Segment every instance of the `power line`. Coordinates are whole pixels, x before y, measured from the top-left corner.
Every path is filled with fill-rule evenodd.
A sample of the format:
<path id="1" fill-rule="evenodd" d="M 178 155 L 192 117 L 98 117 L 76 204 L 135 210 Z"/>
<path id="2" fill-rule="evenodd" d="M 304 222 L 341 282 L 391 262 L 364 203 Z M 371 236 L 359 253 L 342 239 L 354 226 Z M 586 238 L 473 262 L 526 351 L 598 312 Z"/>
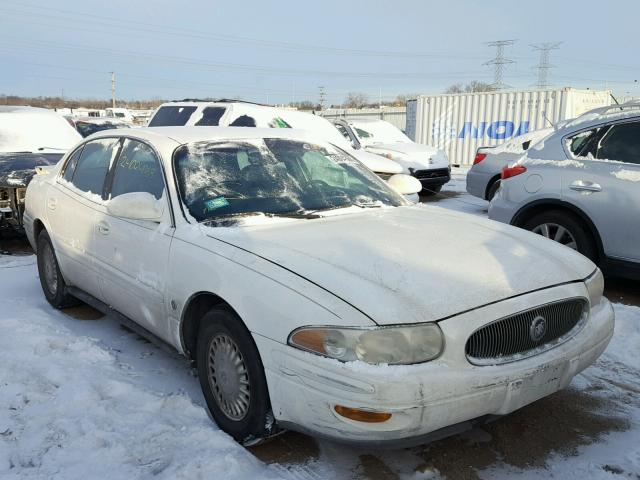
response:
<path id="1" fill-rule="evenodd" d="M 506 65 L 515 63 L 515 61 L 504 57 L 504 51 L 505 47 L 513 45 L 517 40 L 500 40 L 498 41 L 488 42 L 487 45 L 491 47 L 496 47 L 496 55 L 494 59 L 483 64 L 486 65 L 494 65 L 494 81 L 492 85 L 496 90 L 510 88 L 503 81 L 503 76 Z"/>
<path id="2" fill-rule="evenodd" d="M 537 67 L 538 73 L 537 88 L 542 89 L 546 89 L 550 87 L 549 78 L 549 70 L 555 67 L 549 63 L 550 57 L 550 52 L 553 50 L 558 49 L 562 42 L 544 42 L 546 43 L 534 44 L 531 45 L 534 51 L 540 51 L 539 62 Z"/>
<path id="3" fill-rule="evenodd" d="M 234 43 L 264 48 L 270 48 L 308 53 L 340 54 L 370 57 L 413 58 L 450 58 L 451 53 L 443 52 L 416 52 L 386 51 L 359 49 L 350 49 L 270 40 L 224 34 L 215 34 L 208 31 L 190 29 L 173 25 L 169 26 L 126 19 L 53 8 L 9 0 L 4 0 L 10 6 L 4 5 L 0 6 L 5 14 L 18 15 L 24 15 L 30 24 L 33 16 L 54 20 L 90 23 L 107 27 L 111 30 L 115 28 L 124 29 L 130 34 L 133 27 L 139 32 L 152 33 L 158 33 L 164 35 L 186 37 L 201 39 L 215 40 L 228 43 Z M 462 51 L 454 54 L 459 58 L 478 58 L 465 55 Z M 15 7 L 34 9 L 37 11 L 21 10 Z M 72 29 L 83 28 L 73 24 Z M 68 23 L 64 28 L 69 28 Z M 51 13 L 42 13 L 46 11 Z"/>

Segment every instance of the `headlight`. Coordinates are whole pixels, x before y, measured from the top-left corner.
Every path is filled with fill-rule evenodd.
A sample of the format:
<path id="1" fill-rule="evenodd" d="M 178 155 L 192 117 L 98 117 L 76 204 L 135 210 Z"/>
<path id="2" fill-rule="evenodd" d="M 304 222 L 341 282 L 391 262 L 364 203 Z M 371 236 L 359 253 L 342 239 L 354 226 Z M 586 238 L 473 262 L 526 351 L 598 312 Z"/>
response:
<path id="1" fill-rule="evenodd" d="M 372 364 L 411 364 L 424 362 L 435 359 L 442 351 L 444 344 L 443 335 L 438 325 L 434 323 L 427 323 L 413 326 L 391 327 L 383 327 L 367 329 L 361 328 L 321 327 L 301 327 L 290 334 L 288 343 L 293 346 L 314 353 L 342 361 L 353 361 L 358 360 Z"/>
<path id="2" fill-rule="evenodd" d="M 603 296 L 604 284 L 604 278 L 601 271 L 598 267 L 595 272 L 585 280 L 585 284 L 588 292 L 591 305 L 593 307 L 599 304 Z"/>

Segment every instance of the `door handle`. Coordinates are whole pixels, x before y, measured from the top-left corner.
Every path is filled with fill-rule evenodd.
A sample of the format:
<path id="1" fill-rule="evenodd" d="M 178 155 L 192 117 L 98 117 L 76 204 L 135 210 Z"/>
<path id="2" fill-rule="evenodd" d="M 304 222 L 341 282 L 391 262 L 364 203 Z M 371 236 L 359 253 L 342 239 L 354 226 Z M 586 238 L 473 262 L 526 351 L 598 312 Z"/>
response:
<path id="1" fill-rule="evenodd" d="M 51 197 L 47 199 L 47 208 L 51 210 L 55 210 L 57 206 L 57 199 L 53 197 Z"/>
<path id="2" fill-rule="evenodd" d="M 103 221 L 102 221 L 97 224 L 97 231 L 103 235 L 108 235 L 110 231 L 110 227 L 108 223 Z"/>
<path id="3" fill-rule="evenodd" d="M 593 182 L 587 181 L 578 180 L 570 184 L 569 188 L 575 191 L 596 192 L 600 192 L 603 188 L 598 184 Z"/>

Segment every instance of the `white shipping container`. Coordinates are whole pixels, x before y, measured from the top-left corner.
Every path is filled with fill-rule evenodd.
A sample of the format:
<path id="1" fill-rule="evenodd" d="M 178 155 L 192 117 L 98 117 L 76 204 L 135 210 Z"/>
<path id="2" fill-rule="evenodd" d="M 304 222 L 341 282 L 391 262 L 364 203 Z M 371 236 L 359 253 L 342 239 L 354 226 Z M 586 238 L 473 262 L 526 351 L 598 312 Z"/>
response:
<path id="1" fill-rule="evenodd" d="M 553 90 L 508 91 L 435 95 L 422 95 L 407 102 L 406 134 L 414 141 L 444 149 L 448 155 L 451 163 L 455 165 L 472 165 L 477 147 L 498 145 L 513 137 L 532 131 L 549 127 L 560 121 L 575 117 L 594 108 L 611 105 L 612 101 L 611 91 L 578 90 L 570 88 Z"/>

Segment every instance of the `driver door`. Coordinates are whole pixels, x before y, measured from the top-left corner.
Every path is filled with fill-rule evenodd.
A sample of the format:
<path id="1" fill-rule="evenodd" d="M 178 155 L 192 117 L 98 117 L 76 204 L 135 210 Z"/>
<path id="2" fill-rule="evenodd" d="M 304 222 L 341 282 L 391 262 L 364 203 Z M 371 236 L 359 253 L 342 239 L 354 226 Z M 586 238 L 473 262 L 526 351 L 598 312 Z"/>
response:
<path id="1" fill-rule="evenodd" d="M 165 340 L 170 341 L 166 301 L 168 257 L 174 230 L 161 162 L 156 153 L 148 144 L 132 139 L 126 139 L 119 157 L 116 161 L 108 187 L 106 207 L 98 214 L 96 238 L 97 261 L 99 266 L 101 288 L 107 303 L 115 309 Z M 108 202 L 120 194 L 143 192 L 153 195 L 163 210 L 163 216 L 160 222 L 122 218 L 108 213 Z"/>

